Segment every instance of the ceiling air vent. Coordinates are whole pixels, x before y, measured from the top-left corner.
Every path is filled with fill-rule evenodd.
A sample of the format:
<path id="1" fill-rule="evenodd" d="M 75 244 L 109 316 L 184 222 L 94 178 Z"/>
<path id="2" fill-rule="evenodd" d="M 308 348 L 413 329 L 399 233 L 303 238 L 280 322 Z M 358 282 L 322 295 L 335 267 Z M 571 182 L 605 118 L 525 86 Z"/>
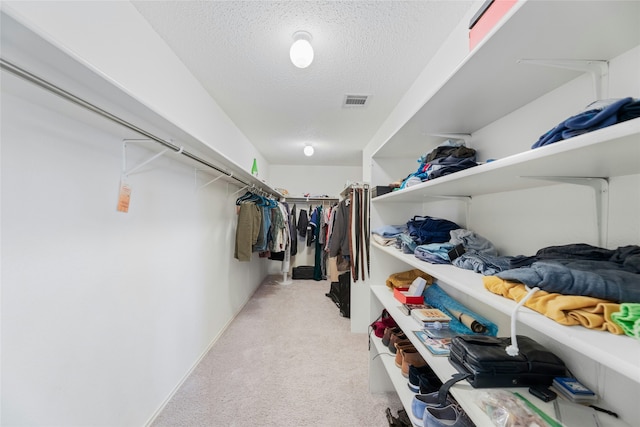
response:
<path id="1" fill-rule="evenodd" d="M 346 107 L 362 107 L 366 106 L 368 99 L 369 95 L 345 95 L 343 106 Z"/>

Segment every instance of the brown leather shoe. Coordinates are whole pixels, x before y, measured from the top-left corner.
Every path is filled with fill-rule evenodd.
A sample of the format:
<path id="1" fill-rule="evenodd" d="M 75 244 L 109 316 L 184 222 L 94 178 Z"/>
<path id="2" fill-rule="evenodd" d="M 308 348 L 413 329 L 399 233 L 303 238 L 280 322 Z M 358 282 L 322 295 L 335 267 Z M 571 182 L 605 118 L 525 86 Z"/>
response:
<path id="1" fill-rule="evenodd" d="M 397 342 L 404 341 L 408 340 L 407 336 L 404 334 L 405 333 L 401 331 L 397 333 L 392 333 L 390 338 L 388 347 L 392 354 L 396 354 L 396 350 L 395 345 Z"/>
<path id="2" fill-rule="evenodd" d="M 427 365 L 426 361 L 422 357 L 417 350 L 418 349 L 412 348 L 414 349 L 405 349 L 401 350 L 402 356 L 402 361 L 401 372 L 404 377 L 408 378 L 409 365 L 419 368 Z"/>
<path id="3" fill-rule="evenodd" d="M 409 340 L 403 341 L 396 344 L 396 348 L 397 350 L 395 358 L 395 365 L 399 368 L 401 368 L 402 364 L 402 351 L 406 349 L 415 349 L 414 345 L 409 341 L 407 341 Z"/>
<path id="4" fill-rule="evenodd" d="M 388 346 L 390 342 L 390 339 L 393 334 L 401 333 L 403 331 L 398 327 L 386 327 L 382 339 L 382 344 L 386 346 Z"/>

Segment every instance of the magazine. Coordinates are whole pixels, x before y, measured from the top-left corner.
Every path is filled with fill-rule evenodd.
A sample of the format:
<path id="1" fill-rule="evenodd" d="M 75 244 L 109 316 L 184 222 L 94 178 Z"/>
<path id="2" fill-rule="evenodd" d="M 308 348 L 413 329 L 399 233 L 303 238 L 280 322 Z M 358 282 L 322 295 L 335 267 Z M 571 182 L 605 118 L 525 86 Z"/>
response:
<path id="1" fill-rule="evenodd" d="M 421 330 L 419 331 L 413 331 L 418 338 L 431 353 L 436 356 L 448 356 L 450 351 L 451 338 L 434 338 L 430 337 L 426 331 Z"/>
<path id="2" fill-rule="evenodd" d="M 451 338 L 454 336 L 458 335 L 458 334 L 447 327 L 445 328 L 425 328 L 424 330 L 430 338 L 437 339 Z"/>

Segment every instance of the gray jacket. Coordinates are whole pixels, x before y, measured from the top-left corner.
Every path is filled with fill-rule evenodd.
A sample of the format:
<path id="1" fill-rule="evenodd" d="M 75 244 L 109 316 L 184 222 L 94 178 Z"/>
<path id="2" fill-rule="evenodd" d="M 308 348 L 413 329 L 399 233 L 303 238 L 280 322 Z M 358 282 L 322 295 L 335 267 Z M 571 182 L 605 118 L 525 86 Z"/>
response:
<path id="1" fill-rule="evenodd" d="M 344 199 L 338 204 L 333 215 L 333 227 L 331 235 L 329 238 L 329 257 L 334 257 L 340 254 L 344 256 L 350 256 L 349 243 L 350 231 L 349 227 L 350 211 L 349 207 L 347 203 L 348 199 Z"/>

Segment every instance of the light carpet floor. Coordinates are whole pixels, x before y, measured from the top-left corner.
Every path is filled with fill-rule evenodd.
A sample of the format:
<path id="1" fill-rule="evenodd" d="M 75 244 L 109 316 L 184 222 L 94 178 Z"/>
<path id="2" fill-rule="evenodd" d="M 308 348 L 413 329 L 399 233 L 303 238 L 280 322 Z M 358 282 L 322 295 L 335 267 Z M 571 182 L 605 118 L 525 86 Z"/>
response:
<path id="1" fill-rule="evenodd" d="M 279 285 L 276 277 L 268 277 L 178 391 L 152 423 L 152 427 L 205 426 L 211 427 L 250 426 L 384 427 L 389 425 L 384 411 L 389 406 L 395 416 L 402 406 L 396 394 L 370 394 L 368 388 L 368 337 L 366 333 L 350 333 L 350 319 L 341 317 L 335 304 L 325 296 L 329 289 L 329 281 L 296 280 L 290 285 Z"/>

